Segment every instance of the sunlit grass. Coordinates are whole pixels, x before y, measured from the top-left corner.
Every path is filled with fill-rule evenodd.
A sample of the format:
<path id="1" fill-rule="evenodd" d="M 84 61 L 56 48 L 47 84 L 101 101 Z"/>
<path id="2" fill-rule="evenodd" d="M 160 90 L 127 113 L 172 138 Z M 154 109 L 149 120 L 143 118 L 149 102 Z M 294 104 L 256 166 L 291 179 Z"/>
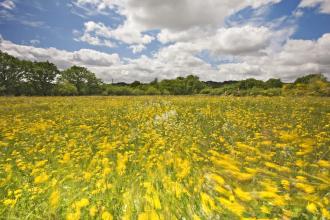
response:
<path id="1" fill-rule="evenodd" d="M 50 98 L 0 98 L 0 217 L 7 219 L 183 219 L 322 219 L 329 219 L 330 181 L 330 98 L 280 98 L 158 97 L 82 97 L 68 98 L 54 97 Z"/>

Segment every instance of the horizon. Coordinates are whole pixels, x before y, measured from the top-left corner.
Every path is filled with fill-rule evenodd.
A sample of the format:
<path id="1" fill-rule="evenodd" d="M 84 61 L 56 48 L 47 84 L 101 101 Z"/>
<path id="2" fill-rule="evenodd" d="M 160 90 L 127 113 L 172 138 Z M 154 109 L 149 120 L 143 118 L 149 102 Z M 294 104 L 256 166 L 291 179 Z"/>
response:
<path id="1" fill-rule="evenodd" d="M 211 81 L 220 82 L 253 78 L 264 81 L 271 78 L 279 78 L 284 82 L 290 82 L 302 76 L 315 73 L 322 73 L 328 80 L 330 76 L 330 25 L 330 0 L 293 0 L 239 1 L 227 0 L 220 2 L 209 0 L 202 3 L 198 1 L 181 1 L 177 3 L 172 1 L 98 0 L 59 0 L 48 2 L 33 0 L 29 2 L 18 0 L 0 0 L 0 50 L 20 59 L 35 61 L 50 61 L 62 70 L 74 65 L 83 66 L 95 73 L 98 77 L 108 84 L 112 81 L 130 83 L 134 81 L 149 82 L 155 79 L 173 79 L 180 76 L 196 75 L 203 81 Z"/>

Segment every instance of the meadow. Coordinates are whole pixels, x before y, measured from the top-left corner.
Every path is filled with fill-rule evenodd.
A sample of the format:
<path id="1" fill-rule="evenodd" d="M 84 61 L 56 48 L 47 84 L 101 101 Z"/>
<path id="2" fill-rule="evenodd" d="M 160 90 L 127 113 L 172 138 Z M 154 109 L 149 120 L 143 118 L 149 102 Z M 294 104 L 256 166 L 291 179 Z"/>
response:
<path id="1" fill-rule="evenodd" d="M 330 219 L 330 99 L 317 97 L 271 97 L 204 97 L 200 96 L 159 97 L 0 97 L 0 219 L 136 219 L 141 220 L 208 219 Z"/>

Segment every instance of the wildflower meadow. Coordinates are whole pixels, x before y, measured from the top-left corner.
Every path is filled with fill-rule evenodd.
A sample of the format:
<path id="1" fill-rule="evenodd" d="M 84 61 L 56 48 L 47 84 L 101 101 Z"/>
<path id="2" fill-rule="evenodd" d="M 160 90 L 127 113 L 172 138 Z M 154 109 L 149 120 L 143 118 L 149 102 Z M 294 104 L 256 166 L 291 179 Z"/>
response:
<path id="1" fill-rule="evenodd" d="M 330 219 L 330 99 L 318 97 L 228 97 L 182 96 L 142 97 L 0 97 L 0 219 L 103 219 L 172 220 L 224 219 Z"/>

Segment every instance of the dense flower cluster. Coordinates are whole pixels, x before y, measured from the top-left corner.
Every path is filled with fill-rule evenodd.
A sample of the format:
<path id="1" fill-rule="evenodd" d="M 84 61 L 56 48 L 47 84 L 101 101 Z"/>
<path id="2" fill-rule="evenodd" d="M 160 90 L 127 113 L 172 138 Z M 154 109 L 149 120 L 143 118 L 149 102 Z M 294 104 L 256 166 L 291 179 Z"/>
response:
<path id="1" fill-rule="evenodd" d="M 223 97 L 85 97 L 67 98 L 63 97 L 41 98 L 18 97 L 14 98 L 0 98 L 0 216 L 10 219 L 145 219 L 309 219 L 330 219 L 330 100 L 326 98 L 243 98 Z"/>

